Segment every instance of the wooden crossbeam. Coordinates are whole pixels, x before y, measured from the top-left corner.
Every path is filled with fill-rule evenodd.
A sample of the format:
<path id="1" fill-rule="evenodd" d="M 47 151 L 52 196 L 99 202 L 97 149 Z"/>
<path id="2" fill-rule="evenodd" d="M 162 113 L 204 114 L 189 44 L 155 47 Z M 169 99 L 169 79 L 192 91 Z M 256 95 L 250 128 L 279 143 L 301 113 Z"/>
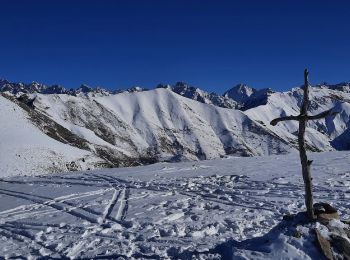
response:
<path id="1" fill-rule="evenodd" d="M 312 120 L 316 120 L 328 117 L 329 116 L 333 116 L 338 114 L 339 112 L 334 111 L 331 109 L 320 113 L 316 115 L 304 116 L 306 115 L 291 116 L 287 116 L 274 119 L 269 123 L 274 126 L 278 123 L 282 121 L 288 121 L 293 120 L 297 121 L 304 120 L 308 121 Z"/>

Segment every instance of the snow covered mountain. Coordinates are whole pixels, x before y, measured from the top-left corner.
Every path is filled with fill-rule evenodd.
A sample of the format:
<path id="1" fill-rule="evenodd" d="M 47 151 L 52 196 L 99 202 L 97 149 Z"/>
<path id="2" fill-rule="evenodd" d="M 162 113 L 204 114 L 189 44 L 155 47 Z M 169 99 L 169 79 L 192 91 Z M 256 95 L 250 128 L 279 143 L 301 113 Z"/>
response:
<path id="1" fill-rule="evenodd" d="M 252 120 L 242 112 L 238 110 L 221 108 L 216 106 L 201 103 L 181 96 L 170 90 L 162 88 L 148 91 L 110 95 L 97 95 L 93 93 L 80 93 L 76 95 L 60 94 L 29 94 L 23 95 L 18 98 L 7 94 L 3 95 L 22 108 L 21 113 L 40 129 L 52 138 L 71 146 L 93 153 L 97 160 L 102 160 L 106 166 L 126 166 L 142 164 L 159 161 L 170 161 L 208 159 L 220 157 L 229 154 L 240 156 L 266 155 L 280 153 L 287 153 L 295 150 L 295 145 L 289 143 L 264 126 Z M 0 120 L 8 126 L 9 119 L 5 117 Z"/>
<path id="2" fill-rule="evenodd" d="M 90 95 L 86 96 L 54 95 L 48 95 L 38 94 L 34 102 L 35 109 L 64 127 L 74 134 L 92 143 L 108 147 L 114 151 L 118 157 L 136 158 L 140 157 L 151 160 L 157 160 L 206 159 L 219 157 L 228 154 L 242 155 L 247 156 L 269 154 L 280 152 L 287 152 L 292 149 L 290 145 L 263 126 L 253 121 L 239 110 L 225 109 L 201 103 L 182 97 L 167 89 L 157 89 L 149 91 L 133 93 L 122 93 L 117 95 L 101 96 Z"/>
<path id="3" fill-rule="evenodd" d="M 237 108 L 237 102 L 231 98 L 225 96 L 221 96 L 213 92 L 209 93 L 198 88 L 189 85 L 183 82 L 177 82 L 174 86 L 166 85 L 158 85 L 158 88 L 167 88 L 180 95 L 187 98 L 198 101 L 205 104 L 210 104 L 221 107 L 228 108 Z"/>
<path id="4" fill-rule="evenodd" d="M 285 153 L 296 151 L 297 143 L 297 122 L 284 122 L 271 127 L 269 123 L 274 118 L 285 115 L 297 115 L 302 101 L 302 90 L 297 88 L 281 93 L 267 89 L 257 90 L 242 84 L 231 89 L 222 96 L 213 93 L 209 93 L 180 82 L 174 85 L 159 85 L 154 91 L 136 87 L 123 91 L 109 91 L 102 88 L 94 88 L 84 85 L 75 90 L 67 90 L 60 86 L 47 86 L 37 83 L 26 84 L 20 83 L 11 83 L 3 79 L 0 83 L 1 96 L 0 102 L 2 106 L 10 106 L 26 120 L 25 124 L 40 130 L 44 137 L 60 143 L 69 150 L 72 148 L 81 150 L 85 154 L 78 158 L 60 155 L 56 157 L 65 158 L 55 169 L 64 170 L 138 165 L 161 161 L 197 160 L 221 157 L 229 154 L 239 156 L 249 156 Z M 348 82 L 335 85 L 320 84 L 310 89 L 311 100 L 310 113 L 314 114 L 330 109 L 340 112 L 337 116 L 308 123 L 307 135 L 308 149 L 314 151 L 343 150 L 350 149 L 349 129 L 350 105 L 350 88 Z M 2 130 L 15 136 L 26 136 L 31 141 L 32 130 L 23 134 L 22 130 L 11 125 L 11 120 L 6 113 L 1 113 Z M 16 160 L 30 160 L 22 156 L 26 152 L 16 152 L 15 147 L 7 143 L 6 153 L 14 155 Z M 42 169 L 51 169 L 53 158 L 42 165 Z M 1 134 L 1 141 L 5 140 L 7 135 Z M 54 154 L 59 154 L 53 147 Z"/>
<path id="5" fill-rule="evenodd" d="M 69 90 L 64 87 L 59 85 L 55 85 L 49 86 L 35 82 L 27 84 L 21 82 L 17 83 L 11 82 L 0 78 L 0 92 L 8 92 L 12 94 L 24 94 L 22 93 L 31 94 L 39 93 L 42 94 L 65 94 L 69 95 L 76 96 L 80 94 L 88 94 L 88 93 L 100 95 L 105 95 L 116 94 L 126 92 L 137 92 L 146 91 L 147 89 L 139 87 L 134 87 L 124 90 L 120 90 L 118 89 L 113 91 L 109 90 L 99 87 L 94 88 L 89 86 L 83 83 L 79 88 L 75 89 L 69 89 Z"/>
<path id="6" fill-rule="evenodd" d="M 69 90 L 66 89 L 62 86 L 56 85 L 48 86 L 35 82 L 29 83 L 31 84 L 19 83 L 15 83 L 2 79 L 0 79 L 0 92 L 9 92 L 13 94 L 22 93 L 27 93 L 31 94 L 35 93 L 52 94 L 72 94 L 76 92 L 73 89 Z"/>
<path id="7" fill-rule="evenodd" d="M 350 89 L 348 83 L 334 85 L 318 85 L 310 89 L 310 102 L 309 113 L 314 115 L 330 109 L 339 112 L 338 115 L 315 121 L 309 121 L 307 125 L 307 141 L 322 150 L 347 150 L 350 148 L 349 129 L 350 123 L 349 119 L 350 115 Z M 290 138 L 296 138 L 296 134 L 298 129 L 298 123 L 295 121 L 285 121 L 280 123 L 276 126 L 270 126 L 269 123 L 274 118 L 287 115 L 298 115 L 300 111 L 300 107 L 302 103 L 303 93 L 302 88 L 293 88 L 291 91 L 270 93 L 266 94 L 261 100 L 249 99 L 245 102 L 251 106 L 245 112 L 250 118 L 263 123 L 272 131 L 273 131 L 281 137 Z"/>
<path id="8" fill-rule="evenodd" d="M 248 86 L 245 84 L 239 84 L 234 87 L 225 92 L 224 92 L 223 96 L 234 100 L 241 104 L 245 102 L 250 96 L 254 94 L 257 90 Z"/>
<path id="9" fill-rule="evenodd" d="M 244 84 L 239 84 L 224 93 L 223 96 L 227 98 L 231 99 L 237 102 L 237 108 L 238 108 L 242 110 L 246 110 L 250 108 L 255 107 L 259 105 L 266 104 L 267 100 L 270 95 L 274 93 L 273 89 L 267 88 L 259 90 L 252 88 Z"/>

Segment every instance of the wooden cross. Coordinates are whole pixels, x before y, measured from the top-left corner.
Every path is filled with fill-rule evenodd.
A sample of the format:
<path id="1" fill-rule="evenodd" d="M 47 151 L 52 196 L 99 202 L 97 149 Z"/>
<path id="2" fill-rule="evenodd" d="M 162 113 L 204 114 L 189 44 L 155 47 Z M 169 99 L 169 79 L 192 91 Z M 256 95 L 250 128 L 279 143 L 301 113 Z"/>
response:
<path id="1" fill-rule="evenodd" d="M 308 219 L 312 220 L 316 219 L 315 218 L 313 207 L 312 180 L 310 170 L 311 165 L 312 161 L 307 159 L 305 140 L 305 133 L 306 125 L 307 121 L 320 119 L 337 114 L 337 112 L 333 112 L 332 109 L 328 110 L 317 115 L 308 115 L 307 112 L 310 103 L 309 98 L 309 92 L 308 71 L 306 68 L 304 71 L 304 89 L 303 103 L 300 110 L 300 114 L 297 116 L 288 116 L 277 118 L 271 121 L 270 124 L 274 126 L 279 122 L 284 121 L 290 120 L 294 120 L 299 121 L 299 128 L 298 137 L 299 151 L 302 168 L 302 173 L 305 186 L 305 204 L 306 204 Z"/>

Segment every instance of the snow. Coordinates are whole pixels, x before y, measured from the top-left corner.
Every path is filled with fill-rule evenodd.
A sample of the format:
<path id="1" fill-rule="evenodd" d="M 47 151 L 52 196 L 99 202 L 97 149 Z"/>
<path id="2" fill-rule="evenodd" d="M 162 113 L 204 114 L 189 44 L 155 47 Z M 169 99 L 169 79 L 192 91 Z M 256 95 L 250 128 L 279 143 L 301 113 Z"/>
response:
<path id="1" fill-rule="evenodd" d="M 333 219 L 329 222 L 329 226 L 331 227 L 340 228 L 342 229 L 345 228 L 349 228 L 349 225 L 346 224 L 337 219 Z"/>
<path id="2" fill-rule="evenodd" d="M 78 169 L 85 169 L 91 166 L 95 162 L 99 160 L 89 152 L 64 144 L 53 139 L 43 133 L 29 121 L 28 116 L 25 111 L 14 103 L 1 96 L 0 97 L 0 120 L 1 124 L 0 131 L 0 177 L 22 174 L 21 175 L 41 174 L 53 172 L 68 171 L 67 165 L 73 161 L 77 164 Z M 84 157 L 85 162 L 81 161 Z"/>
<path id="3" fill-rule="evenodd" d="M 0 182 L 0 256 L 16 258 L 20 256 L 36 258 L 49 257 L 91 258 L 132 259 L 144 258 L 157 259 L 179 258 L 184 259 L 299 259 L 320 259 L 321 257 L 314 243 L 313 228 L 318 227 L 313 224 L 301 225 L 296 222 L 288 223 L 282 220 L 283 215 L 296 213 L 304 210 L 303 185 L 300 169 L 298 154 L 289 154 L 246 158 L 232 157 L 205 161 L 174 163 L 160 163 L 142 167 L 124 168 L 34 176 L 19 176 L 2 178 Z M 350 219 L 350 175 L 349 168 L 350 152 L 311 153 L 315 201 L 327 201 L 339 210 L 343 219 Z M 330 225 L 335 228 L 344 225 L 338 221 L 332 221 Z M 292 235 L 297 231 L 301 233 L 300 237 Z"/>

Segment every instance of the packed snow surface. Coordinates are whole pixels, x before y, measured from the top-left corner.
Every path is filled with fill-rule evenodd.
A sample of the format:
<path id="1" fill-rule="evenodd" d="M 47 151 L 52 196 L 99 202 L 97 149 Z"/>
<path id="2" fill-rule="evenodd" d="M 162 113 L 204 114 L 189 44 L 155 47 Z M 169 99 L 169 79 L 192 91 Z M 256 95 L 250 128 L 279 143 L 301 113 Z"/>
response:
<path id="1" fill-rule="evenodd" d="M 304 210 L 303 185 L 298 154 L 294 153 L 288 155 L 245 158 L 232 157 L 205 161 L 178 163 L 160 163 L 148 166 L 34 176 L 8 177 L 0 180 L 0 256 L 7 258 L 29 257 L 38 258 L 46 257 L 69 258 L 131 259 L 135 258 L 162 259 L 176 258 L 189 259 L 321 259 L 311 238 L 311 229 L 301 226 L 296 228 L 302 236 L 294 238 L 281 228 L 283 214 L 296 213 Z M 312 166 L 315 200 L 329 202 L 338 209 L 343 219 L 350 219 L 350 152 L 326 152 L 309 155 L 314 161 Z"/>

